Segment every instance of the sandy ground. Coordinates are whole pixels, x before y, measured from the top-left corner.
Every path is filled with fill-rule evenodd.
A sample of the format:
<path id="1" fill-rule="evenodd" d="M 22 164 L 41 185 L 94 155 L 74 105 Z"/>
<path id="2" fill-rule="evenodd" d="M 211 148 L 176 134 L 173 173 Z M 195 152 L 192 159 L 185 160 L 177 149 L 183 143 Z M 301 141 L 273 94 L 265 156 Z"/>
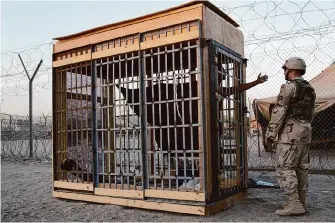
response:
<path id="1" fill-rule="evenodd" d="M 209 217 L 202 217 L 170 213 L 127 208 L 118 206 L 94 204 L 82 202 L 67 201 L 54 198 L 51 195 L 51 164 L 35 162 L 30 161 L 22 162 L 6 160 L 2 160 L 1 167 L 1 221 L 92 221 L 182 221 L 189 221 L 193 222 L 206 221 L 306 221 L 314 222 L 317 221 L 335 221 L 335 177 L 312 175 L 310 182 L 310 202 L 309 213 L 303 216 L 287 217 L 279 217 L 274 213 L 277 208 L 279 208 L 285 197 L 279 189 L 249 189 L 247 200 L 240 202 L 232 207 L 213 216 Z M 264 173 L 254 172 L 249 175 L 255 179 L 267 180 L 276 183 L 273 172 Z"/>

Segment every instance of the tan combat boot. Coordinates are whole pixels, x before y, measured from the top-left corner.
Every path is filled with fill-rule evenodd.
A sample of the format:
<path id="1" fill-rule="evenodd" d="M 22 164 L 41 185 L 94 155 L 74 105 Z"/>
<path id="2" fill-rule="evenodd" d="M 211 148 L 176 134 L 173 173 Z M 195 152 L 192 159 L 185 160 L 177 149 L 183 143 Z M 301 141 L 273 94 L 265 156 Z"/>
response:
<path id="1" fill-rule="evenodd" d="M 305 210 L 299 199 L 299 196 L 297 192 L 293 193 L 294 194 L 289 195 L 289 202 L 287 206 L 282 210 L 277 210 L 275 213 L 281 216 L 296 215 L 297 215 L 305 213 Z"/>
<path id="2" fill-rule="evenodd" d="M 307 192 L 303 191 L 298 191 L 299 199 L 305 210 L 307 213 L 307 205 L 306 198 Z M 283 205 L 282 203 L 282 208 L 284 209 L 289 203 L 288 199 Z"/>
<path id="3" fill-rule="evenodd" d="M 305 210 L 307 213 L 307 205 L 306 198 L 307 192 L 305 191 L 298 191 L 299 199 Z"/>

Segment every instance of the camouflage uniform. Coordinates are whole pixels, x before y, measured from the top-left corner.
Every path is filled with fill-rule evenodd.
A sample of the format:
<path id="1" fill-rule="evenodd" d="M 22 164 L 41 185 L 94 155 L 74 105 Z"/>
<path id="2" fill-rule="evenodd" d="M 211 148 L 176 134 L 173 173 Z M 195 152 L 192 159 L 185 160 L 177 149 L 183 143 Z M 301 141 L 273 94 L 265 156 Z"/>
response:
<path id="1" fill-rule="evenodd" d="M 308 187 L 308 174 L 309 160 L 308 147 L 311 140 L 311 123 L 313 115 L 315 96 L 314 90 L 307 81 L 305 81 L 300 77 L 299 77 L 281 86 L 280 92 L 277 98 L 277 102 L 272 112 L 271 119 L 266 134 L 266 138 L 273 140 L 276 148 L 277 156 L 276 173 L 277 171 L 278 181 L 280 186 L 288 196 L 292 196 L 299 195 L 300 201 L 303 205 L 306 211 L 305 198 Z M 298 214 L 285 209 L 278 211 L 286 214 L 279 214 L 283 215 Z M 301 102 L 299 105 L 299 97 Z"/>
<path id="2" fill-rule="evenodd" d="M 278 157 L 276 169 L 280 186 L 284 190 L 287 195 L 289 195 L 298 190 L 307 191 L 308 187 L 308 168 L 309 164 L 308 145 L 311 140 L 311 120 L 301 120 L 291 117 L 287 117 L 287 112 L 292 99 L 296 96 L 297 88 L 293 80 L 281 86 L 282 88 L 277 98 L 277 102 L 273 110 L 266 137 L 275 139 Z M 300 78 L 297 81 L 304 79 Z"/>

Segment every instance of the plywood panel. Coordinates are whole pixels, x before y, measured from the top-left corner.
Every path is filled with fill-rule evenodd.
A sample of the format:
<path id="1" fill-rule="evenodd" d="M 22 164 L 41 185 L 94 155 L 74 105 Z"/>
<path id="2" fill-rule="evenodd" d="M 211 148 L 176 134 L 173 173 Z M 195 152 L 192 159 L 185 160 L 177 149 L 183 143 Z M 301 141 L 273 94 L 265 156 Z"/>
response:
<path id="1" fill-rule="evenodd" d="M 205 38 L 209 38 L 213 39 L 223 45 L 239 54 L 244 58 L 244 37 L 242 32 L 238 29 L 208 8 L 204 6 L 204 32 Z"/>
<path id="2" fill-rule="evenodd" d="M 96 59 L 110 56 L 115 55 L 131 52 L 140 50 L 139 49 L 139 44 L 131 44 L 133 45 L 128 45 L 120 47 L 114 48 L 113 48 L 106 50 L 95 52 L 92 55 L 92 59 Z"/>
<path id="3" fill-rule="evenodd" d="M 128 190 L 114 189 L 100 188 L 96 188 L 95 190 L 95 194 L 98 195 L 102 195 L 118 197 L 135 198 L 143 198 L 143 191 L 133 190 Z"/>
<path id="4" fill-rule="evenodd" d="M 201 19 L 202 15 L 202 4 L 198 4 L 193 6 L 187 7 L 174 11 L 156 16 L 153 18 L 148 18 L 143 21 L 138 21 L 134 22 L 129 25 L 125 26 L 125 25 L 109 30 L 91 35 L 85 36 L 71 40 L 62 42 L 56 43 L 54 47 L 54 53 L 62 52 L 67 50 L 84 46 L 101 42 L 108 40 L 141 32 L 145 32 L 173 25 L 196 20 Z"/>
<path id="5" fill-rule="evenodd" d="M 206 185 L 207 195 L 206 200 L 208 200 L 212 197 L 213 189 L 213 183 L 212 185 L 213 176 L 211 162 L 212 154 L 211 147 L 212 149 L 211 140 L 211 114 L 211 105 L 210 100 L 211 102 L 210 93 L 210 68 L 209 51 L 209 47 L 207 47 L 203 49 L 203 70 L 204 90 L 203 101 L 205 109 L 205 122 L 203 126 L 205 130 L 206 145 L 206 148 L 204 148 L 205 162 L 203 165 L 205 165 Z"/>
<path id="6" fill-rule="evenodd" d="M 100 203 L 118 205 L 130 207 L 142 208 L 146 209 L 166 211 L 181 213 L 191 214 L 198 215 L 205 215 L 205 207 L 199 206 L 183 205 L 168 203 L 162 203 L 152 202 L 141 200 L 135 200 L 120 198 L 116 198 L 101 196 L 84 194 L 74 193 L 70 193 L 53 191 L 53 196 L 59 198 L 69 199 L 81 201 L 87 201 L 89 202 Z"/>
<path id="7" fill-rule="evenodd" d="M 179 200 L 200 201 L 205 201 L 205 195 L 204 193 L 190 192 L 169 191 L 163 190 L 145 190 L 145 197 L 157 198 L 161 198 Z"/>
<path id="8" fill-rule="evenodd" d="M 53 187 L 54 186 L 56 188 L 68 189 L 75 190 L 89 191 L 93 191 L 93 184 L 81 183 L 75 183 L 63 181 L 54 181 Z"/>
<path id="9" fill-rule="evenodd" d="M 180 34 L 158 39 L 141 42 L 141 47 L 140 45 L 141 50 L 160 46 L 167 45 L 174 43 L 190 40 L 195 39 L 199 37 L 199 31 L 197 30 L 193 31 Z"/>
<path id="10" fill-rule="evenodd" d="M 55 61 L 53 61 L 53 67 L 58 67 L 70 64 L 73 64 L 85 61 L 87 61 L 91 60 L 91 53 L 90 50 L 88 54 L 86 54 L 78 56 L 71 57 L 66 59 Z"/>

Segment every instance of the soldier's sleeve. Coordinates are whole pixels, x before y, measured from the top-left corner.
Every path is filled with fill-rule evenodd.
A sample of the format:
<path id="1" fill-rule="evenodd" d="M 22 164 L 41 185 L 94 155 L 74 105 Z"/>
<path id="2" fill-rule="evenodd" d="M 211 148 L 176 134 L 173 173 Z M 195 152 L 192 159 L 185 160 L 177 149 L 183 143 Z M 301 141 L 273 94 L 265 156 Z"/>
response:
<path id="1" fill-rule="evenodd" d="M 288 109 L 290 102 L 290 101 L 294 94 L 295 87 L 294 83 L 289 83 L 281 86 L 280 92 L 277 98 L 277 101 L 273 109 L 270 121 L 268 127 L 266 135 L 267 138 L 271 138 L 275 139 L 277 136 L 282 126 L 285 119 L 286 113 Z"/>

